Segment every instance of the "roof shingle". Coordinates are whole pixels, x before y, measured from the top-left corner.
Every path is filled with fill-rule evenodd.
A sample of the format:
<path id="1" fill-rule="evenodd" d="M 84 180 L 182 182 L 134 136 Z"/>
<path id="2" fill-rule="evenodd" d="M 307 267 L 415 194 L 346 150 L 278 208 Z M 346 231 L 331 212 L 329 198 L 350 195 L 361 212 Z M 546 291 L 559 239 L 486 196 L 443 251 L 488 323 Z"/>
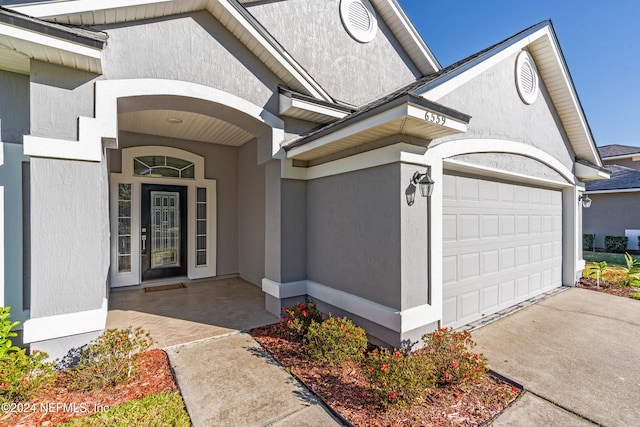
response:
<path id="1" fill-rule="evenodd" d="M 621 156 L 633 154 L 640 154 L 640 147 L 636 146 L 632 146 L 616 144 L 606 145 L 607 146 L 598 147 L 598 149 L 602 158 Z"/>

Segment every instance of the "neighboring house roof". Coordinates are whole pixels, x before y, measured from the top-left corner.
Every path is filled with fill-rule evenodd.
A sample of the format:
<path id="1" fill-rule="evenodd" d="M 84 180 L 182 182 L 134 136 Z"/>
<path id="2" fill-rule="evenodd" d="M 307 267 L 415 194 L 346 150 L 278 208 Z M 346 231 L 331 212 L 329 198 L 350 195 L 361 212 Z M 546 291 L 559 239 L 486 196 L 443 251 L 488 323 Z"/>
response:
<path id="1" fill-rule="evenodd" d="M 28 74 L 30 69 L 30 60 L 34 59 L 93 72 L 101 72 L 100 58 L 102 50 L 108 37 L 105 33 L 73 26 L 47 22 L 0 6 L 0 69 L 19 73 Z"/>
<path id="2" fill-rule="evenodd" d="M 639 170 L 617 165 L 607 165 L 607 168 L 612 172 L 609 180 L 598 180 L 586 182 L 586 192 L 617 192 L 614 190 L 619 190 L 640 189 L 640 170 Z"/>
<path id="3" fill-rule="evenodd" d="M 603 159 L 608 158 L 614 158 L 631 157 L 631 155 L 640 155 L 640 147 L 636 146 L 632 146 L 616 144 L 609 145 L 598 147 L 600 154 Z"/>

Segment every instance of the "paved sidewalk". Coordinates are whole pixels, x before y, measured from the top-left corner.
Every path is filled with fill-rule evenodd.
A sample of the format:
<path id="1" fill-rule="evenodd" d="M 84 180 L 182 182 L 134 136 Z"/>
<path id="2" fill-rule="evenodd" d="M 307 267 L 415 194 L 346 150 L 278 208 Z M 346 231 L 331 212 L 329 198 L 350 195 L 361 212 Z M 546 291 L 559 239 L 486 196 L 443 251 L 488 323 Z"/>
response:
<path id="1" fill-rule="evenodd" d="M 328 427 L 341 425 L 321 403 L 279 365 L 246 333 L 238 333 L 232 335 L 195 342 L 166 349 L 173 368 L 188 411 L 195 427 L 226 426 L 289 426 Z"/>
<path id="2" fill-rule="evenodd" d="M 572 288 L 474 331 L 473 336 L 478 345 L 478 349 L 488 357 L 490 367 L 497 372 L 523 385 L 530 392 L 499 418 L 494 425 L 503 426 L 589 425 L 593 423 L 609 426 L 637 426 L 640 419 L 640 406 L 636 402 L 640 387 L 640 370 L 637 365 L 640 349 L 640 302 L 587 290 Z"/>

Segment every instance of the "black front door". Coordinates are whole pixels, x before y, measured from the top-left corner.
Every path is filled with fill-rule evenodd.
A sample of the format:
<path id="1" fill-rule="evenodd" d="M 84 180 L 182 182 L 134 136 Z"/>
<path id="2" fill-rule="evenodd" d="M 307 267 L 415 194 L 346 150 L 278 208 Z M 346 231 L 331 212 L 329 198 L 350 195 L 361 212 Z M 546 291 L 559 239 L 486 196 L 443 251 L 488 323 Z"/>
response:
<path id="1" fill-rule="evenodd" d="M 146 281 L 170 277 L 187 275 L 187 187 L 168 185 L 142 184 L 141 214 L 141 259 L 142 281 Z"/>

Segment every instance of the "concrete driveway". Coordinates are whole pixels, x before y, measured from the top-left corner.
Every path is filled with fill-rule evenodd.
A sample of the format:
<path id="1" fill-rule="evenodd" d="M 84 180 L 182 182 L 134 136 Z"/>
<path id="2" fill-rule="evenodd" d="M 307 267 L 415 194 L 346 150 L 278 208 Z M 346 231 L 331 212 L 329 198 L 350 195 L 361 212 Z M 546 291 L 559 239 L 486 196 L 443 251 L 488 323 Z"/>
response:
<path id="1" fill-rule="evenodd" d="M 487 355 L 491 369 L 522 384 L 528 392 L 522 399 L 495 422 L 496 426 L 588 425 L 597 424 L 608 426 L 630 426 L 640 424 L 640 406 L 637 401 L 640 391 L 640 302 L 581 289 L 571 288 L 472 332 L 480 351 Z"/>

